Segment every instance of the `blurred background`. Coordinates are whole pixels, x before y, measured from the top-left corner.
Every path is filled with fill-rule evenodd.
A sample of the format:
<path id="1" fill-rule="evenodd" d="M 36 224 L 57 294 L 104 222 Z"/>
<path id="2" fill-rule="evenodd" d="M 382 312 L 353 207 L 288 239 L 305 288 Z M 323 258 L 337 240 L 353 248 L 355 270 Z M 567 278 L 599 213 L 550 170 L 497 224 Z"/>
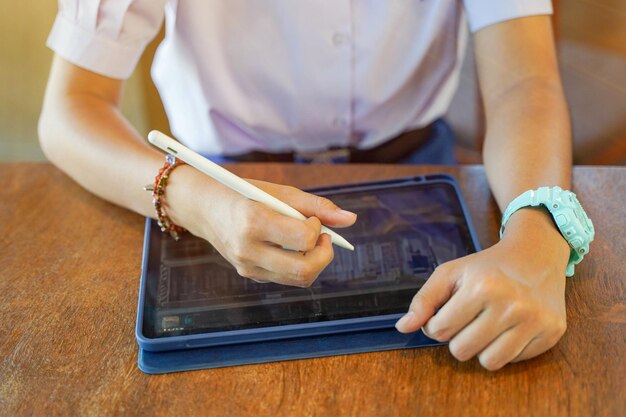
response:
<path id="1" fill-rule="evenodd" d="M 626 0 L 554 0 L 555 12 L 554 21 L 563 81 L 572 116 L 574 132 L 574 159 L 576 164 L 601 164 L 626 165 Z M 45 42 L 57 11 L 57 1 L 27 2 L 0 0 L 0 65 L 0 161 L 45 161 L 37 140 L 37 121 L 52 56 L 52 52 L 45 47 Z M 462 163 L 480 163 L 480 148 L 483 125 L 471 47 L 466 57 L 460 86 L 448 115 L 458 137 L 457 155 Z M 162 33 L 150 46 L 127 85 L 123 103 L 123 112 L 143 135 L 153 128 L 168 131 L 166 118 L 157 93 L 150 79 L 149 68 L 152 56 L 161 37 Z"/>

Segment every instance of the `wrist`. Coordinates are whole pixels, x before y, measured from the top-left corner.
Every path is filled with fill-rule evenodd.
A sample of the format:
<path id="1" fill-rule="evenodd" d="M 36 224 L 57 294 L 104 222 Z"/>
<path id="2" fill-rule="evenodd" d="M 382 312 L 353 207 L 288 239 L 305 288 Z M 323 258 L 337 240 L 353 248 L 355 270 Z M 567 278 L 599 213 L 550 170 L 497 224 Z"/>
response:
<path id="1" fill-rule="evenodd" d="M 165 209 L 172 222 L 189 230 L 194 234 L 199 233 L 195 230 L 195 225 L 198 212 L 199 203 L 198 199 L 199 195 L 205 195 L 203 187 L 206 187 L 206 177 L 189 165 L 183 165 L 177 169 L 169 179 L 165 197 Z"/>
<path id="2" fill-rule="evenodd" d="M 508 222 L 502 238 L 503 241 L 524 245 L 524 247 L 530 250 L 535 250 L 545 254 L 546 250 L 553 255 L 556 260 L 566 266 L 569 258 L 571 248 L 555 224 L 550 213 L 544 207 L 525 207 L 512 214 Z"/>

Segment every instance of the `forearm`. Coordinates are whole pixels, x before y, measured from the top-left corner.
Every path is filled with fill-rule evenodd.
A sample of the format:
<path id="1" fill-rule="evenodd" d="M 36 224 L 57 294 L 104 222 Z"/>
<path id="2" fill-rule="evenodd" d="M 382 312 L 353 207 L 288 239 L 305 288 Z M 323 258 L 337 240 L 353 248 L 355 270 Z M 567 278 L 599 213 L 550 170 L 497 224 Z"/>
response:
<path id="1" fill-rule="evenodd" d="M 62 63 L 56 62 L 51 75 L 39 123 L 39 133 L 41 146 L 48 159 L 85 188 L 104 199 L 144 215 L 155 215 L 151 202 L 151 196 L 141 188 L 152 180 L 163 162 L 163 158 L 156 150 L 151 149 L 119 111 L 114 100 L 94 94 L 79 93 L 74 91 L 62 82 L 58 72 L 67 70 Z"/>
<path id="2" fill-rule="evenodd" d="M 543 186 L 557 185 L 569 189 L 571 185 L 571 136 L 569 116 L 561 85 L 551 25 L 549 16 L 531 16 L 503 22 L 485 28 L 475 34 L 475 52 L 481 91 L 485 108 L 487 130 L 484 146 L 484 160 L 486 172 L 492 191 L 501 210 L 505 209 L 510 201 L 525 191 Z"/>
<path id="3" fill-rule="evenodd" d="M 516 197 L 525 191 L 543 186 L 559 186 L 565 189 L 571 189 L 571 137 L 569 116 L 565 100 L 559 83 L 546 81 L 539 79 L 532 79 L 519 84 L 492 102 L 488 104 L 487 119 L 488 130 L 484 148 L 485 169 L 492 191 L 501 211 Z M 509 220 L 505 237 L 526 245 L 529 241 L 541 254 L 551 256 L 555 254 L 566 264 L 569 252 L 568 243 L 563 239 L 546 210 L 528 208 L 517 212 Z"/>
<path id="4" fill-rule="evenodd" d="M 493 193 L 500 209 L 504 211 L 509 203 L 516 197 L 525 191 L 543 186 L 552 186 L 557 185 L 565 189 L 571 189 L 571 134 L 568 111 L 560 84 L 557 80 L 553 81 L 532 78 L 516 85 L 487 104 L 487 135 L 484 148 L 485 171 Z M 561 253 L 561 257 L 566 258 L 569 251 L 567 244 L 556 228 L 551 218 L 545 210 L 535 209 L 524 209 L 514 214 L 507 225 L 507 236 L 525 241 L 531 241 L 540 246 L 551 245 Z"/>
<path id="5" fill-rule="evenodd" d="M 162 163 L 162 158 L 158 153 L 141 143 L 141 138 L 117 110 L 95 98 L 85 97 L 72 97 L 64 99 L 54 110 L 44 110 L 40 123 L 40 135 L 42 147 L 48 159 L 86 189 L 104 199 L 144 215 L 153 215 L 154 210 L 151 204 L 151 196 L 141 188 L 153 178 Z"/>
<path id="6" fill-rule="evenodd" d="M 487 132 L 483 153 L 486 173 L 493 193 L 502 212 L 510 201 L 525 191 L 543 186 L 558 185 L 565 189 L 571 189 L 571 169 L 572 159 L 570 122 L 567 107 L 559 82 L 532 78 L 518 84 L 514 87 L 487 104 Z"/>

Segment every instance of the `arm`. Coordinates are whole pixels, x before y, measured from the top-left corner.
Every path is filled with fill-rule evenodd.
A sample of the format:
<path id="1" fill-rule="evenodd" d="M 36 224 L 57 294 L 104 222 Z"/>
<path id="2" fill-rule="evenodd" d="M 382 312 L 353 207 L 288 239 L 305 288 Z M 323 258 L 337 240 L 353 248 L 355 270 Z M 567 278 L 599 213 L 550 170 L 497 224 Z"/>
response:
<path id="1" fill-rule="evenodd" d="M 124 85 L 123 81 L 101 76 L 76 66 L 55 55 L 51 70 L 38 127 L 41 147 L 48 159 L 85 188 L 104 199 L 132 210 L 146 216 L 153 216 L 153 209 L 150 197 L 142 188 L 156 173 L 162 165 L 162 158 L 159 153 L 150 147 L 124 117 L 119 108 Z"/>
<path id="2" fill-rule="evenodd" d="M 541 209 L 526 208 L 518 211 L 511 217 L 502 240 L 488 250 L 441 265 L 412 301 L 409 316 L 397 326 L 403 331 L 414 331 L 423 326 L 427 334 L 440 341 L 450 341 L 451 353 L 461 361 L 477 355 L 483 366 L 494 371 L 507 363 L 533 357 L 552 347 L 565 332 L 565 270 L 570 248 L 556 228 L 549 214 Z M 484 28 L 476 34 L 476 53 L 480 84 L 485 103 L 487 130 L 484 150 L 485 168 L 492 190 L 500 208 L 504 210 L 509 202 L 524 191 L 546 185 L 558 185 L 568 190 L 571 185 L 571 138 L 568 113 L 559 79 L 549 16 L 537 16 L 512 20 Z"/>
<path id="3" fill-rule="evenodd" d="M 476 53 L 480 86 L 486 111 L 487 129 L 484 150 L 485 169 L 494 195 L 501 210 L 505 209 L 510 201 L 526 190 L 546 185 L 558 185 L 565 189 L 571 189 L 572 145 L 569 116 L 560 81 L 549 16 L 537 16 L 512 21 L 486 28 L 476 34 Z"/>
<path id="4" fill-rule="evenodd" d="M 310 217 L 306 222 L 288 218 L 245 198 L 188 166 L 180 166 L 171 176 L 167 190 L 167 203 L 168 213 L 173 221 L 212 243 L 237 269 L 241 275 L 251 278 L 299 286 L 308 286 L 332 259 L 333 251 L 328 235 L 319 236 L 321 221 L 331 226 L 348 226 L 356 220 L 354 214 L 340 211 L 331 201 L 292 188 L 258 181 L 254 183 Z M 151 195 L 143 190 L 143 186 L 151 182 L 164 161 L 161 153 L 150 147 L 132 127 L 118 109 L 124 83 L 80 68 L 55 55 L 39 123 L 40 144 L 49 160 L 88 190 L 102 198 L 146 216 L 154 216 Z M 281 246 L 295 248 L 302 252 L 282 250 Z"/>

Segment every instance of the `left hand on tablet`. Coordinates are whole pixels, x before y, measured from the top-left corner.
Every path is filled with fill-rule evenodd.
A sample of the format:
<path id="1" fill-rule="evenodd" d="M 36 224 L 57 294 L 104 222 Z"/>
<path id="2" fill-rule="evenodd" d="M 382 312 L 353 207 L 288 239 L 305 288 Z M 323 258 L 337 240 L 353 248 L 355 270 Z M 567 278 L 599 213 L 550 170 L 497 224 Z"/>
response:
<path id="1" fill-rule="evenodd" d="M 566 326 L 565 299 L 565 270 L 569 254 L 569 246 L 552 225 L 544 222 L 542 226 L 528 224 L 506 233 L 503 239 L 489 249 L 440 265 L 414 298 L 406 315 L 395 326 L 403 333 L 414 332 L 422 327 L 426 335 L 440 342 L 450 341 L 449 348 L 452 355 L 463 362 L 477 355 L 482 366 L 489 370 L 496 370 L 511 362 L 516 362 L 534 357 L 553 347 L 565 332 Z M 546 233 L 545 224 L 555 230 Z"/>

